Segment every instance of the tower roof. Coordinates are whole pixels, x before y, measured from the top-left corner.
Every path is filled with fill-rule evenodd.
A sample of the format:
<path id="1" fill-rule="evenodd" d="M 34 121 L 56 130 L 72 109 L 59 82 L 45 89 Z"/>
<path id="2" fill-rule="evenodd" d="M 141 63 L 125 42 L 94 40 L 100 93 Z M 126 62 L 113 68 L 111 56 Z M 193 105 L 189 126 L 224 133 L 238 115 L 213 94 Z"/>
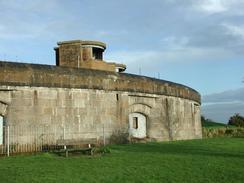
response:
<path id="1" fill-rule="evenodd" d="M 62 41 L 57 43 L 58 45 L 71 44 L 79 44 L 83 46 L 99 47 L 105 50 L 106 48 L 106 44 L 102 42 L 98 41 L 82 40 L 72 40 L 68 41 Z"/>

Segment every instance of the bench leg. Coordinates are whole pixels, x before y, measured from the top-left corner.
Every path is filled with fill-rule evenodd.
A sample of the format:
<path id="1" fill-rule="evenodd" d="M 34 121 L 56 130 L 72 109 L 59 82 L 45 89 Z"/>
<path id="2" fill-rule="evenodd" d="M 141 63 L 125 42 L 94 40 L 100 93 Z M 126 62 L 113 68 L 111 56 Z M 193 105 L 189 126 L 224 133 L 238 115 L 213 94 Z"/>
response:
<path id="1" fill-rule="evenodd" d="M 66 148 L 65 155 L 66 159 L 68 156 L 68 150 Z"/>
<path id="2" fill-rule="evenodd" d="M 90 155 L 93 156 L 94 154 L 93 153 L 93 149 L 91 147 L 90 151 Z"/>

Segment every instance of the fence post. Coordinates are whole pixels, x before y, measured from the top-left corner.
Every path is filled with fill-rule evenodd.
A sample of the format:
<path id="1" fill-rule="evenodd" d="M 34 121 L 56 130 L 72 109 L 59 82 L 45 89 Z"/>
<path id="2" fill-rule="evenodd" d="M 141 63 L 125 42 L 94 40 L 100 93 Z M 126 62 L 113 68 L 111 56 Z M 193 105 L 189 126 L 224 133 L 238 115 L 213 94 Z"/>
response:
<path id="1" fill-rule="evenodd" d="M 103 125 L 103 144 L 105 147 L 106 142 L 105 135 L 104 123 Z"/>
<path id="2" fill-rule="evenodd" d="M 65 140 L 65 124 L 63 128 L 63 140 Z M 66 144 L 64 143 L 64 149 L 66 149 Z M 65 142 L 65 141 L 64 141 Z"/>
<path id="3" fill-rule="evenodd" d="M 10 154 L 10 130 L 8 125 L 7 127 L 7 154 L 8 158 Z"/>

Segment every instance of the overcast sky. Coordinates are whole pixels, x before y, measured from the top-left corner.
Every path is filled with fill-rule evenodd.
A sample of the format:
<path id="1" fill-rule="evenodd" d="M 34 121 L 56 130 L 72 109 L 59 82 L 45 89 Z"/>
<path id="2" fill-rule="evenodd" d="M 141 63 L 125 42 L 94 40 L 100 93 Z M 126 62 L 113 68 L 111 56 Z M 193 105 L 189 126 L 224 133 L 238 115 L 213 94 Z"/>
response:
<path id="1" fill-rule="evenodd" d="M 211 118 L 226 121 L 227 117 L 223 120 L 220 115 L 216 116 L 212 108 L 220 110 L 227 116 L 229 106 L 233 112 L 244 111 L 238 104 L 234 109 L 230 101 L 210 101 L 212 96 L 227 94 L 223 91 L 239 91 L 244 85 L 241 81 L 244 76 L 244 0 L 238 0 L 71 0 L 0 0 L 0 60 L 5 60 L 47 64 L 55 64 L 54 48 L 57 41 L 61 41 L 74 39 L 99 40 L 109 44 L 105 54 L 105 59 L 120 62 L 127 65 L 127 72 L 138 74 L 140 67 L 142 74 L 176 82 L 187 85 L 199 91 L 207 103 L 202 111 Z M 243 93 L 238 97 L 243 99 Z M 220 103 L 222 107 L 217 108 Z"/>

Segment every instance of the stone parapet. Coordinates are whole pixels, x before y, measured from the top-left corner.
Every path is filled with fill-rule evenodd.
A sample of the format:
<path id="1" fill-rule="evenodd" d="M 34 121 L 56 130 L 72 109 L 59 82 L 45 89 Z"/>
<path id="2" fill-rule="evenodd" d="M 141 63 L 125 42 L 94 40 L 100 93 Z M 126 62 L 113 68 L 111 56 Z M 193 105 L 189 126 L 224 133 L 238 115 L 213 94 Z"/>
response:
<path id="1" fill-rule="evenodd" d="M 53 66 L 49 65 L 29 64 L 22 63 L 4 62 L 0 61 L 0 85 L 15 86 L 24 86 L 47 87 L 72 88 L 85 89 L 95 89 L 109 91 L 121 91 L 136 92 L 162 95 L 178 97 L 187 99 L 192 100 L 200 104 L 201 102 L 200 94 L 195 90 L 186 86 L 168 81 L 142 76 L 137 75 L 103 71 L 87 69 L 62 67 Z"/>

